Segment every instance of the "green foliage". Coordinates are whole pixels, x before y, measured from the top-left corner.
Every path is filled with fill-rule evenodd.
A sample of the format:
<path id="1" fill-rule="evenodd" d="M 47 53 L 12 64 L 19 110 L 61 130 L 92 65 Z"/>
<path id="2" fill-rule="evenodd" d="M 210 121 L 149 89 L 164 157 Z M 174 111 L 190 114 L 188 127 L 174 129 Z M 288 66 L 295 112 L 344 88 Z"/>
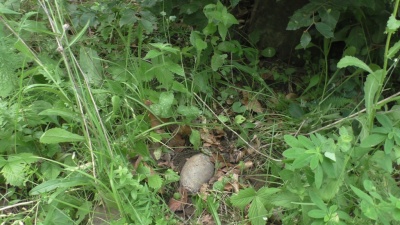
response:
<path id="1" fill-rule="evenodd" d="M 261 156 L 268 154 L 259 139 L 271 146 L 270 153 L 283 156 L 283 162 L 269 162 L 261 157 L 254 157 L 257 163 L 265 164 L 272 181 L 259 189 L 240 184 L 244 181 L 228 175 L 215 182 L 208 195 L 193 197 L 199 216 L 204 207 L 217 224 L 224 224 L 220 209 L 233 206 L 246 213 L 252 224 L 265 224 L 266 220 L 276 217 L 284 223 L 323 224 L 397 223 L 400 219 L 399 189 L 395 180 L 396 164 L 400 164 L 400 121 L 397 94 L 387 97 L 388 80 L 396 69 L 400 42 L 392 40 L 400 25 L 396 18 L 399 1 L 396 0 L 392 16 L 379 14 L 389 8 L 391 1 L 370 0 L 366 1 L 312 0 L 293 15 L 288 25 L 287 30 L 305 29 L 297 49 L 305 49 L 306 69 L 302 84 L 294 79 L 302 71 L 296 68 L 261 68 L 260 59 L 275 57 L 275 48 L 259 50 L 234 40 L 231 31 L 239 22 L 230 10 L 240 3 L 234 0 L 225 5 L 220 1 L 141 1 L 137 2 L 100 0 L 88 3 L 71 1 L 67 3 L 43 1 L 9 1 L 0 2 L 1 25 L 0 31 L 0 178 L 6 185 L 5 199 L 20 213 L 7 216 L 6 223 L 79 224 L 90 221 L 95 207 L 100 204 L 107 209 L 118 209 L 120 214 L 110 224 L 178 224 L 165 203 L 165 197 L 177 191 L 172 190 L 180 176 L 171 169 L 158 167 L 157 160 L 165 149 L 158 147 L 150 152 L 152 142 L 159 143 L 172 136 L 164 127 L 171 124 L 188 125 L 193 127 L 187 141 L 197 150 L 202 148 L 203 132 L 193 128 L 205 126 L 219 127 L 218 121 L 238 136 L 235 151 L 244 146 L 251 134 Z M 284 94 L 276 95 L 264 79 L 265 74 L 274 76 L 274 82 L 295 83 L 299 98 L 285 98 Z M 266 108 L 253 113 L 243 92 L 255 93 L 263 99 L 262 106 Z M 247 188 L 240 190 L 226 201 L 224 189 L 229 184 Z M 323 56 L 315 61 L 310 55 L 309 47 L 317 47 Z M 203 105 L 202 97 L 218 99 L 218 104 Z M 285 142 L 288 148 L 280 154 L 271 151 L 279 150 L 278 142 Z M 28 210 L 20 210 L 19 202 L 33 202 Z M 332 48 L 338 41 L 344 44 L 343 52 Z M 200 116 L 205 118 L 214 124 L 198 124 Z M 322 129 L 326 126 L 338 125 L 338 130 Z M 342 59 L 330 58 L 332 53 L 340 53 Z M 355 112 L 350 117 L 331 124 L 335 120 Z M 303 134 L 313 129 L 320 128 L 320 132 Z M 383 45 L 382 52 L 374 50 Z M 16 188 L 27 191 L 15 192 Z"/>
<path id="2" fill-rule="evenodd" d="M 257 225 L 265 224 L 265 221 L 272 215 L 272 211 L 268 212 L 268 210 L 271 210 L 271 205 L 267 203 L 270 201 L 270 196 L 280 191 L 280 189 L 263 187 L 257 191 L 252 188 L 243 189 L 236 195 L 234 195 L 230 198 L 231 204 L 243 210 L 246 206 L 250 204 L 248 211 L 249 218 L 252 224 Z"/>

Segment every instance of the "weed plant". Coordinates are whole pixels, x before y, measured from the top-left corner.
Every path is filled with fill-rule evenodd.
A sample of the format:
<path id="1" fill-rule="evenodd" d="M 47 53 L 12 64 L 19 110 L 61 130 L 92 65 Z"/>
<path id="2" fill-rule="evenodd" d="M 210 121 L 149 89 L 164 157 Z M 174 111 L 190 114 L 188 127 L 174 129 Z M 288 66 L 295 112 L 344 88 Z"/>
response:
<path id="1" fill-rule="evenodd" d="M 303 49 L 306 75 L 288 92 L 298 92 L 300 97 L 290 97 L 266 82 L 265 73 L 272 73 L 276 82 L 290 83 L 298 68 L 286 68 L 279 70 L 260 67 L 260 57 L 273 57 L 276 49 L 270 48 L 261 51 L 232 39 L 230 31 L 240 22 L 229 12 L 239 1 L 224 4 L 219 1 L 190 2 L 182 4 L 178 1 L 144 1 L 140 3 L 101 0 L 89 3 L 41 1 L 0 1 L 0 145 L 0 220 L 2 224 L 99 224 L 101 219 L 106 224 L 177 224 L 213 221 L 217 224 L 263 224 L 267 223 L 296 224 L 393 224 L 400 221 L 400 192 L 397 181 L 400 152 L 399 93 L 393 88 L 400 44 L 395 35 L 400 26 L 397 18 L 399 1 L 340 1 L 311 1 L 293 15 L 288 30 L 305 29 L 298 48 Z M 187 140 L 195 150 L 204 150 L 201 130 L 221 129 L 231 136 L 232 145 L 223 146 L 248 152 L 247 161 L 257 165 L 244 175 L 246 164 L 243 159 L 205 192 L 192 197 L 196 218 L 188 221 L 175 215 L 164 200 L 173 194 L 180 176 L 171 169 L 157 166 L 159 156 L 173 150 L 164 142 L 174 137 L 167 129 L 172 125 L 185 125 L 193 128 Z M 331 58 L 334 45 L 340 43 L 346 45 L 337 58 Z M 316 64 L 313 60 L 312 47 L 321 52 Z M 255 185 L 246 175 L 255 175 L 262 185 Z M 229 185 L 237 187 L 236 194 L 226 190 Z M 371 47 L 382 42 L 384 47 L 379 51 Z M 393 10 L 385 16 L 378 12 Z M 354 17 L 356 24 L 346 24 Z M 378 24 L 378 30 L 369 30 Z"/>

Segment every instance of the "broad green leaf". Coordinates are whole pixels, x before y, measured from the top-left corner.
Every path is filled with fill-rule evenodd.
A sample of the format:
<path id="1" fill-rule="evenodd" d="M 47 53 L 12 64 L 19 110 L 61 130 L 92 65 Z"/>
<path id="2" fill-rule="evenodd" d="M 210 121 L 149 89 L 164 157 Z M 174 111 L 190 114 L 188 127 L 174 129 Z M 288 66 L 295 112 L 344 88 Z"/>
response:
<path id="1" fill-rule="evenodd" d="M 395 18 L 395 16 L 391 15 L 388 20 L 387 25 L 387 31 L 388 33 L 392 33 L 396 31 L 400 26 L 400 21 Z"/>
<path id="2" fill-rule="evenodd" d="M 82 121 L 78 114 L 70 110 L 65 108 L 61 109 L 55 108 L 51 108 L 53 109 L 48 109 L 41 111 L 38 115 L 56 116 L 59 116 L 66 120 L 72 120 L 78 122 Z"/>
<path id="3" fill-rule="evenodd" d="M 48 161 L 41 163 L 40 170 L 42 174 L 45 179 L 45 180 L 49 180 L 56 179 L 60 173 L 61 173 L 62 169 L 59 165 L 51 162 L 46 162 Z"/>
<path id="4" fill-rule="evenodd" d="M 289 159 L 294 159 L 298 158 L 303 155 L 305 155 L 305 150 L 301 148 L 299 148 L 296 147 L 288 149 L 283 152 L 283 156 Z"/>
<path id="5" fill-rule="evenodd" d="M 321 16 L 321 21 L 326 24 L 333 30 L 335 29 L 337 23 L 340 16 L 340 11 L 336 10 L 329 9 L 325 8 L 322 8 L 322 9 L 318 11 L 319 13 L 320 18 Z"/>
<path id="6" fill-rule="evenodd" d="M 307 93 L 307 91 L 318 84 L 320 80 L 320 76 L 319 75 L 315 75 L 312 77 L 311 78 L 309 82 L 309 85 L 307 87 L 303 92 L 303 93 Z"/>
<path id="7" fill-rule="evenodd" d="M 399 41 L 395 43 L 388 51 L 387 57 L 390 59 L 392 59 L 394 56 L 395 58 L 395 56 L 400 49 L 400 41 Z"/>
<path id="8" fill-rule="evenodd" d="M 286 143 L 287 144 L 292 147 L 295 147 L 302 148 L 303 146 L 294 136 L 290 135 L 284 135 L 284 139 Z"/>
<path id="9" fill-rule="evenodd" d="M 190 35 L 190 41 L 191 45 L 195 47 L 198 52 L 200 52 L 205 49 L 207 48 L 207 44 L 201 37 L 200 33 L 196 31 L 192 31 Z"/>
<path id="10" fill-rule="evenodd" d="M 289 208 L 293 208 L 293 202 L 298 202 L 303 200 L 299 198 L 301 197 L 300 196 L 289 191 L 283 191 L 281 192 L 271 196 L 269 199 L 269 202 L 273 205 L 280 207 Z"/>
<path id="11" fill-rule="evenodd" d="M 305 148 L 306 149 L 310 150 L 315 148 L 315 146 L 313 142 L 309 139 L 306 137 L 302 135 L 299 135 L 298 138 L 299 141 Z"/>
<path id="12" fill-rule="evenodd" d="M 152 174 L 154 175 L 151 175 L 147 178 L 149 187 L 155 190 L 157 190 L 161 188 L 163 181 L 161 177 L 157 174 Z"/>
<path id="13" fill-rule="evenodd" d="M 303 32 L 303 34 L 301 35 L 300 42 L 301 48 L 302 46 L 305 50 L 306 49 L 308 45 L 309 45 L 311 41 L 311 37 L 310 33 L 307 32 L 309 31 L 307 31 Z"/>
<path id="14" fill-rule="evenodd" d="M 14 47 L 19 51 L 25 55 L 23 56 L 25 56 L 31 59 L 34 59 L 35 57 L 33 53 L 29 47 L 23 42 L 21 40 L 17 40 L 19 41 L 15 42 Z"/>
<path id="15" fill-rule="evenodd" d="M 174 94 L 171 92 L 162 92 L 159 97 L 159 102 L 156 104 L 154 104 L 150 105 L 150 109 L 152 110 L 155 115 L 160 116 L 163 118 L 167 118 L 170 116 L 171 110 L 172 105 L 174 100 Z"/>
<path id="16" fill-rule="evenodd" d="M 301 157 L 296 158 L 292 164 L 293 168 L 296 169 L 302 168 L 308 165 L 310 162 L 313 156 L 313 155 L 308 154 L 304 154 L 300 156 Z"/>
<path id="17" fill-rule="evenodd" d="M 169 62 L 165 64 L 166 68 L 171 72 L 181 76 L 185 76 L 184 68 L 180 65 L 176 63 L 170 62 Z"/>
<path id="18" fill-rule="evenodd" d="M 393 172 L 393 168 L 391 156 L 390 154 L 385 154 L 385 152 L 381 151 L 376 151 L 372 157 L 371 156 L 371 161 L 373 162 L 378 166 L 390 174 Z"/>
<path id="19" fill-rule="evenodd" d="M 257 192 L 257 196 L 262 200 L 265 202 L 269 201 L 268 200 L 271 196 L 272 195 L 276 193 L 281 191 L 281 189 L 277 188 L 261 187 L 263 188 L 260 188 Z"/>
<path id="20" fill-rule="evenodd" d="M 218 25 L 218 31 L 220 35 L 222 40 L 225 41 L 228 30 L 228 27 L 225 25 L 221 23 L 219 24 Z"/>
<path id="21" fill-rule="evenodd" d="M 307 214 L 309 217 L 318 219 L 323 218 L 325 217 L 326 213 L 323 211 L 319 209 L 313 209 L 315 210 L 310 210 Z"/>
<path id="22" fill-rule="evenodd" d="M 46 144 L 51 144 L 69 142 L 73 142 L 84 141 L 85 139 L 84 137 L 70 132 L 60 128 L 52 128 L 43 133 L 41 137 L 40 138 L 40 142 Z"/>
<path id="23" fill-rule="evenodd" d="M 222 16 L 221 20 L 224 25 L 228 27 L 229 27 L 234 24 L 239 24 L 238 20 L 231 14 L 227 11 L 226 6 L 223 11 L 222 9 Z"/>
<path id="24" fill-rule="evenodd" d="M 26 166 L 35 162 L 38 161 L 37 157 L 30 153 L 21 153 L 19 154 L 14 154 L 10 156 L 9 156 L 7 160 L 0 158 L 0 167 L 2 167 L 1 173 L 4 177 L 6 179 L 6 183 L 11 185 L 18 186 L 23 186 L 26 178 L 25 169 L 26 171 Z"/>
<path id="25" fill-rule="evenodd" d="M 1 4 L 0 5 L 0 14 L 12 14 L 17 15 L 22 13 L 16 12 L 5 7 Z"/>
<path id="26" fill-rule="evenodd" d="M 190 93 L 186 87 L 186 86 L 179 82 L 175 81 L 173 81 L 171 89 L 175 91 L 183 93 L 190 94 Z"/>
<path id="27" fill-rule="evenodd" d="M 377 134 L 372 134 L 367 137 L 360 143 L 360 147 L 367 148 L 373 147 L 383 142 L 386 138 L 386 136 L 385 135 Z"/>
<path id="28" fill-rule="evenodd" d="M 276 55 L 276 51 L 275 48 L 269 47 L 265 48 L 264 50 L 262 50 L 261 54 L 262 56 L 270 58 L 275 56 Z"/>
<path id="29" fill-rule="evenodd" d="M 324 211 L 327 211 L 328 209 L 326 205 L 323 201 L 315 192 L 316 191 L 310 190 L 309 193 L 309 195 L 313 203 L 320 209 Z"/>
<path id="30" fill-rule="evenodd" d="M 239 193 L 233 195 L 230 199 L 231 202 L 233 206 L 237 207 L 243 210 L 255 197 L 257 193 L 256 192 L 254 189 L 255 188 L 245 188 L 247 189 L 240 190 Z"/>
<path id="31" fill-rule="evenodd" d="M 127 24 L 131 25 L 129 26 L 134 26 L 138 19 L 135 14 L 137 13 L 133 10 L 129 8 L 127 8 L 119 12 L 120 14 L 119 26 L 121 27 Z"/>
<path id="32" fill-rule="evenodd" d="M 98 86 L 101 84 L 102 80 L 103 66 L 102 66 L 100 57 L 98 55 L 96 50 L 89 48 L 85 47 L 81 47 L 80 50 L 79 56 L 79 60 L 80 66 L 84 74 L 83 74 L 87 79 L 89 83 Z"/>
<path id="33" fill-rule="evenodd" d="M 387 115 L 383 114 L 378 114 L 377 113 L 376 118 L 380 124 L 384 127 L 388 128 L 392 128 L 393 127 L 393 123 Z"/>
<path id="34" fill-rule="evenodd" d="M 332 161 L 336 162 L 336 154 L 332 152 L 325 152 L 324 155 L 326 157 L 332 160 Z"/>
<path id="35" fill-rule="evenodd" d="M 378 211 L 376 207 L 372 204 L 367 202 L 368 201 L 361 201 L 360 206 L 361 209 L 365 216 L 371 219 L 376 220 L 378 219 Z"/>
<path id="36" fill-rule="evenodd" d="M 144 60 L 151 59 L 155 58 L 161 55 L 163 55 L 163 53 L 162 52 L 158 50 L 153 49 L 149 51 L 148 51 L 144 58 L 143 58 Z"/>
<path id="37" fill-rule="evenodd" d="M 385 141 L 384 146 L 384 150 L 385 154 L 390 154 L 393 148 L 394 144 L 394 140 L 392 139 L 387 138 Z"/>
<path id="38" fill-rule="evenodd" d="M 290 115 L 291 116 L 297 119 L 302 118 L 304 116 L 304 112 L 299 103 L 290 102 L 288 110 Z"/>
<path id="39" fill-rule="evenodd" d="M 314 171 L 314 180 L 316 188 L 319 189 L 321 188 L 323 180 L 323 170 L 321 166 L 322 165 L 318 165 Z"/>
<path id="40" fill-rule="evenodd" d="M 204 35 L 210 35 L 214 34 L 217 30 L 217 26 L 213 23 L 208 23 L 208 24 L 202 31 Z M 206 46 L 206 42 L 204 42 L 205 44 Z"/>
<path id="41" fill-rule="evenodd" d="M 222 67 L 224 63 L 226 58 L 227 58 L 227 54 L 223 54 L 221 55 L 217 53 L 214 53 L 214 54 L 211 59 L 211 67 L 213 71 L 217 71 L 220 67 Z"/>
<path id="42" fill-rule="evenodd" d="M 356 187 L 352 185 L 350 185 L 351 188 L 358 197 L 363 200 L 372 205 L 374 205 L 375 204 L 372 198 L 367 194 L 361 190 Z"/>
<path id="43" fill-rule="evenodd" d="M 252 225 L 265 225 L 266 221 L 266 219 L 264 219 L 267 215 L 267 211 L 264 206 L 263 202 L 260 198 L 256 197 L 251 204 L 248 213 L 248 215 Z"/>
<path id="44" fill-rule="evenodd" d="M 327 24 L 322 22 L 319 22 L 315 24 L 317 30 L 326 38 L 330 38 L 334 37 L 333 31 L 331 27 Z"/>
<path id="45" fill-rule="evenodd" d="M 245 120 L 246 122 L 246 118 L 244 116 L 240 115 L 236 115 L 234 119 L 235 123 L 238 124 L 242 124 Z"/>
<path id="46" fill-rule="evenodd" d="M 198 107 L 194 106 L 188 106 L 180 105 L 177 110 L 178 113 L 188 118 L 189 119 L 194 119 L 201 115 L 202 113 L 202 112 Z"/>
<path id="47" fill-rule="evenodd" d="M 337 66 L 338 68 L 342 68 L 350 66 L 354 66 L 362 69 L 370 73 L 370 74 L 373 73 L 369 66 L 359 59 L 355 57 L 351 56 L 345 56 L 338 62 Z"/>
<path id="48" fill-rule="evenodd" d="M 310 163 L 310 168 L 313 170 L 315 170 L 319 164 L 319 158 L 317 154 L 313 154 L 315 155 L 311 158 Z"/>
<path id="49" fill-rule="evenodd" d="M 192 144 L 194 149 L 197 150 L 199 149 L 201 142 L 200 132 L 197 130 L 195 130 L 193 129 L 190 135 L 189 140 L 191 144 Z"/>
<path id="50" fill-rule="evenodd" d="M 58 188 L 69 188 L 78 186 L 82 186 L 90 184 L 90 180 L 86 177 L 76 177 L 74 178 L 69 178 L 57 179 L 46 181 L 33 188 L 29 193 L 29 195 L 36 195 L 44 193 L 49 192 Z"/>

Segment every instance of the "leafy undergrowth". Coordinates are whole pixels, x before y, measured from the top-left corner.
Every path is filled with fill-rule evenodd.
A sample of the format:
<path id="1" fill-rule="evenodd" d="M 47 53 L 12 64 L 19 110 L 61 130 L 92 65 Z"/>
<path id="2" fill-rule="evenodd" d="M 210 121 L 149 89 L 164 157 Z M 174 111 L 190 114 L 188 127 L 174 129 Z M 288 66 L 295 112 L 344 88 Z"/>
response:
<path id="1" fill-rule="evenodd" d="M 242 43 L 232 38 L 231 32 L 239 22 L 230 10 L 238 7 L 239 1 L 231 1 L 225 5 L 218 1 L 179 2 L 149 1 L 138 2 L 124 1 L 67 2 L 41 1 L 4 1 L 0 3 L 0 184 L 0 223 L 5 224 L 291 224 L 391 224 L 400 221 L 400 190 L 397 183 L 400 152 L 399 94 L 395 88 L 399 81 L 394 78 L 400 45 L 393 37 L 400 25 L 396 17 L 399 0 L 384 5 L 378 0 L 366 3 L 335 0 L 323 3 L 314 0 L 296 11 L 288 25 L 289 30 L 305 29 L 296 50 L 305 64 L 301 69 L 274 59 L 275 49 L 270 47 L 260 51 L 254 47 L 257 43 Z M 215 166 L 214 176 L 195 194 L 189 194 L 179 183 L 179 173 L 187 158 L 200 152 L 209 156 Z M 333 49 L 337 42 L 346 46 L 343 50 Z M 393 10 L 383 17 L 378 12 Z M 375 31 L 367 30 L 378 25 L 382 28 Z M 349 26 L 348 21 L 358 21 Z M 372 19 L 365 21 L 365 14 Z"/>

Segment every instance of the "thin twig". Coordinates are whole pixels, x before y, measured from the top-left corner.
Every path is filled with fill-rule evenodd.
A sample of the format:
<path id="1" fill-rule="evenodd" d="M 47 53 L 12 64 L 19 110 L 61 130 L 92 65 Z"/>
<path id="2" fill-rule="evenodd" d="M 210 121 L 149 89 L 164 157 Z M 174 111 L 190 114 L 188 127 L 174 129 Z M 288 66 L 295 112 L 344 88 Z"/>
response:
<path id="1" fill-rule="evenodd" d="M 366 110 L 365 108 L 361 110 L 360 111 L 353 114 L 347 117 L 341 119 L 335 122 L 320 128 L 308 133 L 308 135 L 315 133 L 319 131 L 327 129 L 332 127 L 336 125 L 341 123 L 346 120 L 357 116 L 360 114 L 365 112 Z M 377 105 L 381 105 L 381 104 L 389 102 L 391 98 L 394 98 L 400 95 L 400 92 L 399 92 L 395 94 L 382 100 L 377 103 Z"/>
<path id="2" fill-rule="evenodd" d="M 24 202 L 18 203 L 8 206 L 7 206 L 0 208 L 0 211 L 2 211 L 13 208 L 20 206 L 27 205 L 29 205 L 35 202 L 36 201 L 27 201 L 29 202 Z"/>

